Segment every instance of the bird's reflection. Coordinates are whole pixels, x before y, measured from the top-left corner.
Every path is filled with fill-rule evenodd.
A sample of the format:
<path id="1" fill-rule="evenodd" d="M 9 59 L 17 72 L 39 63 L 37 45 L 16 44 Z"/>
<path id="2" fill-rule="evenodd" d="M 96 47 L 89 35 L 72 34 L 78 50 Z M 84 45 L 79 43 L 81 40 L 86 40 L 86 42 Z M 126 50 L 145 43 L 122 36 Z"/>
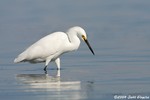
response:
<path id="1" fill-rule="evenodd" d="M 47 74 L 19 74 L 16 76 L 17 80 L 19 80 L 20 83 L 26 84 L 28 84 L 26 85 L 30 87 L 30 91 L 32 89 L 36 90 L 39 89 L 38 92 L 41 89 L 42 92 L 42 89 L 46 89 L 48 91 L 56 91 L 60 90 L 58 91 L 67 90 L 80 90 L 81 86 L 80 85 L 80 81 L 69 81 L 61 80 L 60 75 L 60 70 L 58 70 L 56 75 L 55 76 L 51 76 Z"/>

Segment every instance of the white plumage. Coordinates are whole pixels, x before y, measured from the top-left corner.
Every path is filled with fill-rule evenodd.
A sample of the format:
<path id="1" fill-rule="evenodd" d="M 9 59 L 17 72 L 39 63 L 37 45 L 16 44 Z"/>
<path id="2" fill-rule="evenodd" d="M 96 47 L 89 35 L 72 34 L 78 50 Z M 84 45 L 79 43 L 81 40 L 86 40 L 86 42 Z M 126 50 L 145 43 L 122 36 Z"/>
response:
<path id="1" fill-rule="evenodd" d="M 80 44 L 80 39 L 81 39 L 86 42 L 89 48 L 93 54 L 95 54 L 94 53 L 87 40 L 87 36 L 85 30 L 80 27 L 76 26 L 69 29 L 66 33 L 62 32 L 55 32 L 48 35 L 42 38 L 38 41 L 33 44 L 29 47 L 16 58 L 15 58 L 14 62 L 16 63 L 25 61 L 23 62 L 26 62 L 27 61 L 31 63 L 36 63 L 45 62 L 45 66 L 44 70 L 46 71 L 46 67 L 48 66 L 49 62 L 54 61 L 55 61 L 58 69 L 60 69 L 60 58 L 59 58 L 62 54 L 70 51 L 77 50 Z"/>

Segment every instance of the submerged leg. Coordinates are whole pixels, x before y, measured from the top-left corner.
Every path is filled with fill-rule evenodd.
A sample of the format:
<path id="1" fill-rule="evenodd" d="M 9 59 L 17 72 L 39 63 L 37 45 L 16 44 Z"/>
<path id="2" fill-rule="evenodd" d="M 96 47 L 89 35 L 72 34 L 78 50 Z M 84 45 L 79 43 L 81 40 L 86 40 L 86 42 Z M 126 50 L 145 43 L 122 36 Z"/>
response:
<path id="1" fill-rule="evenodd" d="M 57 66 L 57 70 L 60 70 L 60 58 L 57 58 L 55 61 L 55 62 Z"/>
<path id="2" fill-rule="evenodd" d="M 45 66 L 43 70 L 46 71 L 47 71 L 47 66 Z"/>
<path id="3" fill-rule="evenodd" d="M 46 74 L 47 72 L 47 67 L 49 63 L 51 60 L 52 59 L 47 59 L 45 63 L 45 65 L 44 70 Z"/>
<path id="4" fill-rule="evenodd" d="M 43 70 L 45 71 L 45 74 L 47 74 L 47 68 L 46 70 L 47 66 L 45 66 Z"/>

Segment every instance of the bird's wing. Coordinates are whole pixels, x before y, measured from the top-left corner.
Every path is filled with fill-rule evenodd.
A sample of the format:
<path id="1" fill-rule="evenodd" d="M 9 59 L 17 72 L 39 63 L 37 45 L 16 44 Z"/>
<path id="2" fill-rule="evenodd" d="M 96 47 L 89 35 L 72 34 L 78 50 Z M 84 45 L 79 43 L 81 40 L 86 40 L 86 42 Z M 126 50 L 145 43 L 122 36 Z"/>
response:
<path id="1" fill-rule="evenodd" d="M 24 60 L 29 60 L 41 58 L 41 59 L 45 59 L 50 56 L 53 55 L 55 56 L 56 52 L 58 54 L 64 52 L 66 42 L 69 42 L 68 38 L 66 34 L 62 32 L 56 32 L 54 33 L 53 33 L 42 38 L 38 41 L 36 42 L 28 48 L 22 53 L 19 56 L 22 56 L 21 58 L 23 59 L 23 57 L 24 56 Z"/>

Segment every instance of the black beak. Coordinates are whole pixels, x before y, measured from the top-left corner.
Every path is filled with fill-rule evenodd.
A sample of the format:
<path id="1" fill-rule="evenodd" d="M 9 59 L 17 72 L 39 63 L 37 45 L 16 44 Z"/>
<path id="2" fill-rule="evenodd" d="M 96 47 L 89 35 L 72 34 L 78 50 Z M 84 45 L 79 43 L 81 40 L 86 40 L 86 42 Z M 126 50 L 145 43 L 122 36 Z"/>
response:
<path id="1" fill-rule="evenodd" d="M 85 42 L 89 48 L 93 55 L 95 55 L 95 54 L 89 43 L 87 39 L 84 39 Z"/>

